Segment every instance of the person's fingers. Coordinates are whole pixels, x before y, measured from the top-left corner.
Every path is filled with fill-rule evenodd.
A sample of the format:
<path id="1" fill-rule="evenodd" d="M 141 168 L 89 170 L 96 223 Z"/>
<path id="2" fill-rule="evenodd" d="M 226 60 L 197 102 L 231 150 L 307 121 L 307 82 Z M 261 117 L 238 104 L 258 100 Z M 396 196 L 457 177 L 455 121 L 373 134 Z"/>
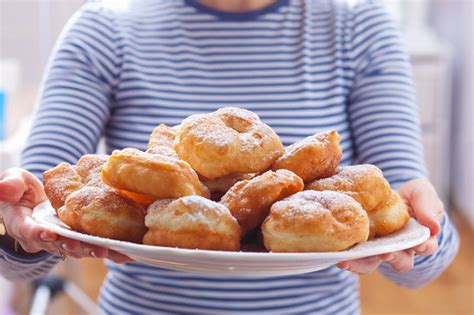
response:
<path id="1" fill-rule="evenodd" d="M 395 257 L 393 253 L 386 253 L 388 254 L 383 254 L 376 256 L 372 256 L 358 259 L 348 260 L 338 263 L 336 266 L 342 269 L 347 269 L 351 266 L 356 266 L 354 265 L 361 264 L 377 262 L 379 260 L 382 262 L 391 260 Z"/>
<path id="2" fill-rule="evenodd" d="M 41 251 L 41 250 L 37 245 L 30 242 L 28 242 L 21 240 L 23 241 L 18 241 L 19 244 L 24 251 L 31 254 L 37 253 Z"/>
<path id="3" fill-rule="evenodd" d="M 396 271 L 401 272 L 405 272 L 409 271 L 413 268 L 414 264 L 414 251 L 412 250 L 407 250 L 405 251 L 401 251 L 393 253 L 394 255 L 393 259 L 388 261 L 388 262 Z"/>
<path id="4" fill-rule="evenodd" d="M 14 174 L 10 174 L 12 175 L 8 175 L 0 180 L 0 200 L 7 203 L 14 204 L 20 201 L 20 200 L 23 195 L 25 188 L 25 186 L 21 177 Z"/>
<path id="5" fill-rule="evenodd" d="M 112 250 L 110 250 L 108 254 L 108 258 L 117 263 L 121 264 L 131 262 L 135 261 L 133 259 L 127 256 Z"/>
<path id="6" fill-rule="evenodd" d="M 42 201 L 46 200 L 46 197 L 42 183 L 32 174 L 24 170 L 17 168 L 7 169 L 1 176 L 0 185 L 0 201 L 6 202 L 10 204 L 32 208 Z"/>
<path id="7" fill-rule="evenodd" d="M 25 251 L 31 253 L 35 253 L 44 250 L 51 253 L 57 253 L 58 250 L 54 243 L 58 236 L 58 235 L 47 228 L 37 224 L 30 216 L 32 210 L 24 207 L 18 207 L 9 205 L 7 210 L 3 212 L 3 219 L 8 235 L 17 240 Z"/>
<path id="8" fill-rule="evenodd" d="M 79 241 L 62 237 L 59 237 L 57 241 L 55 242 L 54 243 L 57 248 L 60 252 L 69 256 L 76 255 L 74 256 L 80 257 L 84 256 L 81 246 Z"/>
<path id="9" fill-rule="evenodd" d="M 413 248 L 413 249 L 417 255 L 422 256 L 428 256 L 434 253 L 438 248 L 438 242 L 435 236 L 431 236 L 428 240 L 421 244 Z"/>
<path id="10" fill-rule="evenodd" d="M 108 249 L 90 244 L 85 243 L 75 240 L 60 236 L 59 236 L 57 242 L 56 240 L 55 245 L 60 252 L 68 256 L 72 256 L 77 258 L 88 257 L 99 258 L 103 258 L 107 257 Z"/>
<path id="11" fill-rule="evenodd" d="M 36 253 L 43 250 L 52 253 L 56 253 L 58 252 L 54 244 L 54 240 L 58 237 L 56 234 L 41 226 L 36 224 L 28 221 L 33 221 L 29 216 L 24 224 L 19 224 L 18 232 L 16 235 L 12 235 L 21 245 L 24 250 L 30 253 Z"/>
<path id="12" fill-rule="evenodd" d="M 58 237 L 58 235 L 52 231 L 45 227 L 36 223 L 31 217 L 26 217 L 24 223 L 24 225 L 28 231 L 29 239 L 36 240 L 41 242 L 50 243 L 55 241 Z"/>
<path id="13" fill-rule="evenodd" d="M 81 247 L 84 255 L 84 257 L 103 258 L 107 257 L 109 253 L 109 249 L 97 246 L 91 244 L 81 243 Z"/>
<path id="14" fill-rule="evenodd" d="M 42 226 L 38 224 L 29 216 L 25 216 L 21 222 L 16 223 L 18 226 L 18 233 L 21 238 L 33 242 L 54 242 L 57 238 L 57 234 Z"/>
<path id="15" fill-rule="evenodd" d="M 28 253 L 36 253 L 43 250 L 55 254 L 61 253 L 76 258 L 88 257 L 107 258 L 109 249 L 81 242 L 58 235 L 45 227 L 36 223 L 31 216 L 31 209 L 24 207 L 14 206 L 8 205 L 6 210 L 3 215 L 4 222 L 7 229 L 8 234 L 19 242 L 21 247 Z M 118 254 L 111 256 L 120 263 L 132 261 L 128 257 Z"/>
<path id="16" fill-rule="evenodd" d="M 381 258 L 378 256 L 369 257 L 358 259 L 352 260 L 339 263 L 336 266 L 342 269 L 346 270 L 360 274 L 365 275 L 369 274 L 376 270 L 382 262 Z"/>
<path id="17" fill-rule="evenodd" d="M 430 229 L 432 236 L 437 235 L 440 231 L 440 221 L 444 212 L 444 207 L 432 185 L 427 180 L 416 179 L 418 180 L 413 180 L 404 185 L 400 189 L 400 194 L 408 203 L 417 221 L 426 226 Z"/>

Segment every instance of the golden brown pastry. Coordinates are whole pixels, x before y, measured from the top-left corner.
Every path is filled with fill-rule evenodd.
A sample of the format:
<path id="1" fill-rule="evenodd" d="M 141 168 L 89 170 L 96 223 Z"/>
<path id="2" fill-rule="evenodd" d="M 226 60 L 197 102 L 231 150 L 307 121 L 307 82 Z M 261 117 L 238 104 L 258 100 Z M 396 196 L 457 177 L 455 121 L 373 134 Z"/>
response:
<path id="1" fill-rule="evenodd" d="M 308 190 L 297 193 L 274 204 L 271 208 L 270 213 L 262 225 L 262 231 L 265 247 L 271 252 L 329 252 L 345 250 L 353 245 L 367 240 L 369 233 L 369 221 L 366 213 L 358 202 L 344 194 L 330 191 L 314 191 Z"/>
<path id="2" fill-rule="evenodd" d="M 114 191 L 123 196 L 130 199 L 139 204 L 145 207 L 145 208 L 149 206 L 149 205 L 157 200 L 157 197 L 150 195 L 138 193 L 136 193 L 124 190 L 117 189 L 113 189 Z"/>
<path id="3" fill-rule="evenodd" d="M 369 220 L 370 224 L 370 238 L 377 236 L 382 236 L 390 234 L 400 229 L 409 221 L 410 217 L 407 206 L 396 191 L 392 190 L 390 197 L 384 206 L 374 211 L 368 213 Z"/>
<path id="4" fill-rule="evenodd" d="M 254 173 L 249 173 L 247 174 L 234 174 L 225 176 L 217 179 L 211 180 L 205 178 L 201 178 L 201 180 L 207 187 L 211 193 L 216 193 L 220 192 L 224 193 L 228 191 L 233 185 L 239 181 L 248 180 L 258 175 Z"/>
<path id="5" fill-rule="evenodd" d="M 243 237 L 249 232 L 258 227 L 263 221 L 267 215 L 273 203 L 302 190 L 304 186 L 303 181 L 297 175 L 290 171 L 286 170 L 279 170 L 275 172 L 269 171 L 250 180 L 244 180 L 236 183 L 222 198 L 220 202 L 229 209 L 240 225 Z"/>
<path id="6" fill-rule="evenodd" d="M 283 169 L 290 170 L 302 178 L 305 183 L 322 178 L 329 177 L 335 174 L 342 156 L 342 151 L 340 147 L 340 135 L 334 130 L 329 132 L 319 133 L 308 137 L 291 145 L 285 149 L 285 153 L 279 158 L 275 162 L 272 166 L 272 170 Z"/>
<path id="7" fill-rule="evenodd" d="M 186 196 L 173 201 L 167 200 L 159 200 L 149 206 L 145 220 L 145 223 L 149 230 L 145 235 L 143 240 L 143 244 L 173 247 L 209 250 L 238 251 L 240 247 L 240 229 L 236 220 L 225 206 L 199 196 Z"/>
<path id="8" fill-rule="evenodd" d="M 101 169 L 107 160 L 108 156 L 106 155 L 90 154 L 82 156 L 76 164 L 75 169 L 78 175 L 82 177 L 84 182 L 88 185 L 104 186 L 104 183 L 101 181 L 100 176 Z"/>
<path id="9" fill-rule="evenodd" d="M 120 195 L 105 185 L 100 179 L 100 170 L 107 157 L 102 155 L 84 155 L 75 166 L 63 163 L 52 169 L 45 172 L 43 177 L 46 194 L 55 209 L 60 219 L 74 230 L 92 235 L 131 242 L 141 242 L 146 230 L 144 223 L 144 211 L 142 207 L 131 200 Z"/>
<path id="10" fill-rule="evenodd" d="M 323 190 L 339 191 L 347 194 L 360 203 L 367 212 L 371 212 L 383 206 L 390 197 L 391 191 L 390 185 L 383 175 L 382 171 L 374 165 L 366 164 L 361 165 L 353 165 L 341 167 L 336 174 L 331 177 L 317 180 L 306 185 L 306 189 L 322 191 Z"/>
<path id="11" fill-rule="evenodd" d="M 92 185 L 100 187 L 109 187 L 101 180 L 101 169 L 103 165 L 107 162 L 108 156 L 104 155 L 89 154 L 84 156 L 76 163 L 76 170 L 80 176 L 84 178 L 88 186 Z M 157 198 L 153 196 L 142 194 L 135 193 L 123 190 L 116 189 L 115 192 L 138 203 L 142 205 L 147 206 L 156 200 Z"/>
<path id="12" fill-rule="evenodd" d="M 159 154 L 150 154 L 131 148 L 127 148 L 122 150 L 115 150 L 109 158 L 102 168 L 101 176 L 103 181 L 108 185 L 121 191 L 124 191 L 152 196 L 158 199 L 175 198 L 188 195 L 200 195 L 204 194 L 202 185 L 193 169 L 184 161 Z"/>
<path id="13" fill-rule="evenodd" d="M 262 122 L 256 114 L 243 109 L 227 107 L 208 114 L 194 115 L 187 118 L 183 121 L 175 139 L 174 147 L 180 158 L 186 161 L 201 175 L 208 179 L 212 180 L 233 174 L 257 173 L 266 170 L 284 151 L 281 141 L 274 131 L 267 125 Z"/>
<path id="14" fill-rule="evenodd" d="M 146 153 L 155 154 L 160 154 L 178 159 L 179 158 L 176 152 L 173 148 L 174 143 L 176 135 L 176 130 L 163 124 L 161 124 L 154 129 L 149 139 Z"/>
<path id="15" fill-rule="evenodd" d="M 96 236 L 125 241 L 141 243 L 146 230 L 144 223 L 144 218 L 145 214 L 142 208 L 131 200 L 123 197 L 105 187 L 86 186 L 70 194 L 66 200 L 64 206 L 57 211 L 59 218 L 70 227 L 74 230 Z"/>
<path id="16" fill-rule="evenodd" d="M 76 172 L 75 167 L 67 163 L 61 163 L 53 168 L 44 172 L 43 175 L 43 183 L 45 192 L 53 207 L 56 210 L 63 206 L 66 199 L 70 194 L 84 186 L 82 177 Z"/>

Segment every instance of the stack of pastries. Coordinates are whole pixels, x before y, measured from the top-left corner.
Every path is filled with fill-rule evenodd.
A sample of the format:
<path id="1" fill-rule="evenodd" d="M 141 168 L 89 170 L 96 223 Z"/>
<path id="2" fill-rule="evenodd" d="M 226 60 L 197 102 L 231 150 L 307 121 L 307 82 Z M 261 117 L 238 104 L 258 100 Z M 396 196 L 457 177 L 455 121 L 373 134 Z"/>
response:
<path id="1" fill-rule="evenodd" d="M 227 107 L 211 113 L 189 116 L 177 127 L 159 126 L 151 134 L 146 152 L 131 148 L 116 150 L 110 155 L 85 155 L 74 165 L 63 163 L 44 173 L 44 184 L 46 193 L 61 220 L 75 230 L 92 235 L 143 244 L 194 249 L 234 251 L 245 249 L 250 239 L 265 250 L 276 252 L 317 252 L 340 251 L 374 237 L 387 235 L 402 228 L 409 219 L 408 209 L 396 191 L 392 189 L 380 170 L 374 165 L 339 166 L 342 154 L 339 134 L 335 131 L 315 134 L 285 148 L 276 133 L 255 114 L 243 109 Z"/>

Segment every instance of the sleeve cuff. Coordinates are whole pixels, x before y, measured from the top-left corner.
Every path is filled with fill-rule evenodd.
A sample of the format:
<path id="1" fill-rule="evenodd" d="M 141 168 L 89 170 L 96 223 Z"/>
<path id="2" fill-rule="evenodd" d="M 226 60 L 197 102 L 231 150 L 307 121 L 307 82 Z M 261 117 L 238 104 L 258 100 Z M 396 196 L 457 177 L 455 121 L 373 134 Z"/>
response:
<path id="1" fill-rule="evenodd" d="M 4 259 L 6 261 L 10 263 L 30 264 L 34 264 L 45 260 L 55 255 L 43 251 L 33 255 L 24 256 L 22 255 L 16 255 L 16 254 L 6 250 L 2 248 L 0 248 L 0 259 Z M 60 258 L 59 256 L 56 257 Z"/>

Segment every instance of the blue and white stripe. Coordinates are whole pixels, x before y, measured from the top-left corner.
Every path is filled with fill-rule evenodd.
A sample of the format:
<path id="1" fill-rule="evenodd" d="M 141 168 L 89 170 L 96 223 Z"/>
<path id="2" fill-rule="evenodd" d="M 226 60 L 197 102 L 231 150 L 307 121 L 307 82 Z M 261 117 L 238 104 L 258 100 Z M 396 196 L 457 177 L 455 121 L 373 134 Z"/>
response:
<path id="1" fill-rule="evenodd" d="M 27 281 L 44 276 L 56 265 L 60 258 L 46 253 L 42 253 L 37 255 L 25 256 L 19 256 L 9 252 L 2 248 L 0 248 L 0 266 L 1 276 L 16 282 Z"/>
<path id="2" fill-rule="evenodd" d="M 380 167 L 393 186 L 397 187 L 409 179 L 426 176 L 422 153 L 413 86 L 408 59 L 402 48 L 399 33 L 385 11 L 376 2 L 364 1 L 352 5 L 336 0 L 278 0 L 267 8 L 249 13 L 223 13 L 204 7 L 194 0 L 160 1 L 130 1 L 128 9 L 116 10 L 97 4 L 87 4 L 75 15 L 61 36 L 48 66 L 37 114 L 28 145 L 23 154 L 23 166 L 40 177 L 43 171 L 63 161 L 74 163 L 82 154 L 94 152 L 100 137 L 105 135 L 107 151 L 127 147 L 145 148 L 150 132 L 159 123 L 174 125 L 190 114 L 213 111 L 225 105 L 251 109 L 276 130 L 286 145 L 323 130 L 337 129 L 342 137 L 343 163 L 373 163 Z M 109 262 L 110 271 L 101 292 L 100 307 L 106 313 L 138 313 L 173 312 L 184 313 L 282 313 L 359 314 L 358 277 L 334 267 L 310 274 L 288 277 L 257 279 L 244 279 L 201 276 L 164 270 L 135 263 L 120 266 Z M 401 285 L 416 287 L 430 282 L 445 269 L 456 253 L 458 236 L 447 218 L 443 224 L 440 250 L 428 258 L 417 258 L 415 271 L 402 275 L 385 266 L 380 269 L 387 278 Z M 49 267 L 52 257 L 42 263 L 32 262 L 34 268 Z"/>

